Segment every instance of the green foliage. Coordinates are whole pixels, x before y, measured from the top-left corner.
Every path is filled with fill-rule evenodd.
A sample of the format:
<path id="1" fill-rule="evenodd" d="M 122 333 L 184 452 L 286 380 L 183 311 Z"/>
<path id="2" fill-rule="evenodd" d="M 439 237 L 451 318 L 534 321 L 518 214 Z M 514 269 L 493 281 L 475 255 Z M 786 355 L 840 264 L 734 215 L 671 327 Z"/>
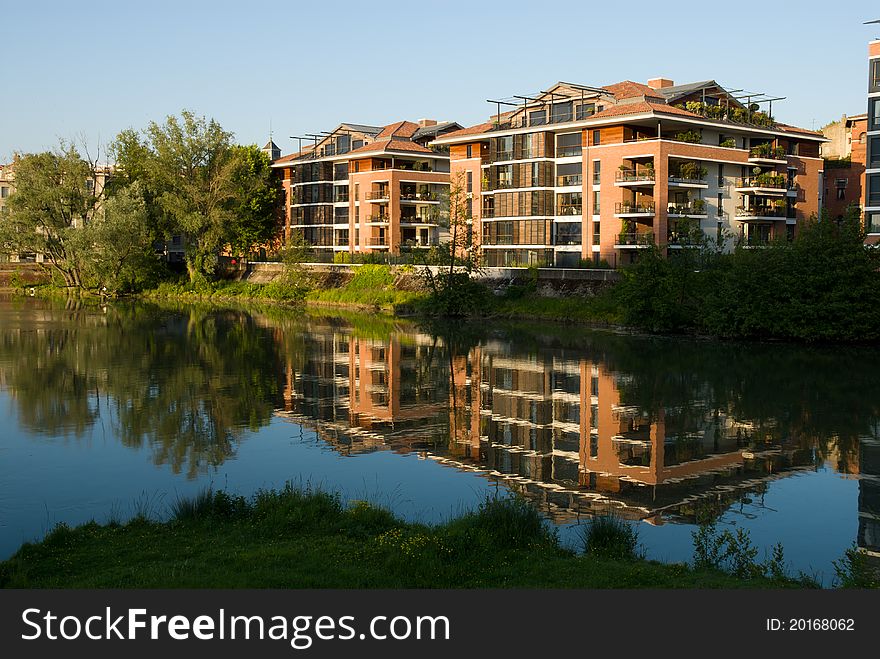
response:
<path id="1" fill-rule="evenodd" d="M 728 138 L 720 142 L 719 146 L 727 148 L 736 148 L 736 142 L 735 138 Z"/>
<path id="2" fill-rule="evenodd" d="M 701 133 L 699 131 L 695 131 L 683 131 L 676 134 L 674 139 L 678 141 L 697 144 L 701 143 L 702 139 Z"/>
<path id="3" fill-rule="evenodd" d="M 254 146 L 239 147 L 232 144 L 232 134 L 226 131 L 216 122 L 184 110 L 179 117 L 170 116 L 161 124 L 152 121 L 142 134 L 129 130 L 121 132 L 114 145 L 121 186 L 138 180 L 144 186 L 146 203 L 160 233 L 166 237 L 179 234 L 185 237 L 187 269 L 191 283 L 214 279 L 220 249 L 230 244 L 235 251 L 246 253 L 256 246 L 269 240 L 276 231 L 276 211 L 280 196 L 278 185 L 271 173 L 267 158 Z"/>
<path id="4" fill-rule="evenodd" d="M 311 290 L 307 295 L 307 299 L 311 301 L 339 304 L 348 304 L 395 308 L 410 305 L 421 300 L 425 296 L 417 291 L 399 290 L 395 284 L 395 277 L 388 265 L 365 264 L 354 269 L 353 277 L 344 285 L 338 288 L 327 288 L 319 290 Z"/>
<path id="5" fill-rule="evenodd" d="M 838 587 L 843 588 L 880 588 L 880 572 L 875 565 L 872 565 L 870 558 L 858 548 L 855 543 L 848 548 L 840 559 L 833 561 Z"/>
<path id="6" fill-rule="evenodd" d="M 769 557 L 763 562 L 756 561 L 759 551 L 753 544 L 750 535 L 745 529 L 739 528 L 734 532 L 728 529 L 718 534 L 714 523 L 702 525 L 699 530 L 692 533 L 694 549 L 693 565 L 695 569 L 717 569 L 742 579 L 760 579 L 765 578 L 781 581 L 788 579 L 783 547 L 780 543 L 773 546 Z M 816 584 L 811 580 L 802 576 L 801 583 L 812 588 Z"/>
<path id="7" fill-rule="evenodd" d="M 638 532 L 636 528 L 613 514 L 606 514 L 593 517 L 588 524 L 582 527 L 581 536 L 584 552 L 606 558 L 624 561 L 631 561 L 640 558 L 638 547 Z"/>

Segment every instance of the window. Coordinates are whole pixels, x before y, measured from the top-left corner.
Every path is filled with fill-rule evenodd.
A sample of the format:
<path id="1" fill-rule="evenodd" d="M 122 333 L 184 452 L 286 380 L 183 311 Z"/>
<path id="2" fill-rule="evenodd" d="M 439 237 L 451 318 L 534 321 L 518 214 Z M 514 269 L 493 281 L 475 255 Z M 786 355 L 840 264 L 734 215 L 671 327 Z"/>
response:
<path id="1" fill-rule="evenodd" d="M 600 195 L 599 191 L 593 191 L 593 215 L 600 215 Z"/>
<path id="2" fill-rule="evenodd" d="M 336 149 L 337 153 L 345 153 L 349 151 L 350 147 L 351 139 L 349 135 L 342 135 L 337 137 L 336 144 Z"/>
<path id="3" fill-rule="evenodd" d="M 871 92 L 880 92 L 880 59 L 876 59 L 871 62 L 870 67 L 869 90 Z"/>
<path id="4" fill-rule="evenodd" d="M 595 160 L 593 163 L 593 177 L 592 181 L 593 185 L 600 185 L 601 161 Z"/>
<path id="5" fill-rule="evenodd" d="M 532 126 L 539 125 L 543 125 L 547 123 L 545 109 L 529 111 L 529 125 Z"/>
<path id="6" fill-rule="evenodd" d="M 880 98 L 872 98 L 869 102 L 869 130 L 880 130 Z"/>
<path id="7" fill-rule="evenodd" d="M 723 168 L 723 164 L 719 162 L 717 172 L 717 174 L 718 185 L 723 187 L 724 183 Z"/>
<path id="8" fill-rule="evenodd" d="M 473 193 L 473 172 L 469 170 L 466 174 L 466 189 L 467 193 Z"/>
<path id="9" fill-rule="evenodd" d="M 472 155 L 472 146 L 473 145 L 469 144 L 466 147 L 466 158 L 470 159 L 470 158 L 474 157 Z"/>
<path id="10" fill-rule="evenodd" d="M 572 101 L 561 103 L 556 103 L 551 106 L 551 110 L 552 122 L 555 123 L 571 121 L 572 117 Z"/>
<path id="11" fill-rule="evenodd" d="M 0 198 L 7 198 L 9 195 L 9 188 L 5 186 L 1 186 L 3 187 L 0 187 Z"/>
<path id="12" fill-rule="evenodd" d="M 880 136 L 871 136 L 868 141 L 867 154 L 867 168 L 871 169 L 880 168 Z"/>
<path id="13" fill-rule="evenodd" d="M 837 200 L 844 200 L 846 197 L 847 179 L 838 178 L 835 183 L 836 191 L 836 196 Z"/>
<path id="14" fill-rule="evenodd" d="M 880 174 L 872 174 L 867 177 L 866 185 L 867 189 L 867 206 L 880 206 Z"/>
<path id="15" fill-rule="evenodd" d="M 595 146 L 600 144 L 601 142 L 601 131 L 599 130 L 594 130 L 592 134 L 592 144 Z"/>
<path id="16" fill-rule="evenodd" d="M 364 140 L 362 139 L 357 139 L 352 141 L 352 150 L 354 150 L 360 148 L 364 146 Z"/>
<path id="17" fill-rule="evenodd" d="M 880 212 L 874 212 L 870 213 L 867 213 L 865 219 L 865 228 L 867 233 L 871 233 L 880 234 Z"/>
<path id="18" fill-rule="evenodd" d="M 716 213 L 719 218 L 723 217 L 723 194 L 718 192 L 717 197 L 717 204 Z"/>
<path id="19" fill-rule="evenodd" d="M 576 109 L 576 120 L 582 120 L 594 114 L 595 114 L 595 103 L 579 104 Z"/>
<path id="20" fill-rule="evenodd" d="M 496 150 L 495 159 L 501 161 L 513 159 L 513 136 L 506 136 L 497 139 L 495 143 Z"/>
<path id="21" fill-rule="evenodd" d="M 569 133 L 563 134 L 557 136 L 556 147 L 556 157 L 568 157 L 581 155 L 581 133 Z"/>

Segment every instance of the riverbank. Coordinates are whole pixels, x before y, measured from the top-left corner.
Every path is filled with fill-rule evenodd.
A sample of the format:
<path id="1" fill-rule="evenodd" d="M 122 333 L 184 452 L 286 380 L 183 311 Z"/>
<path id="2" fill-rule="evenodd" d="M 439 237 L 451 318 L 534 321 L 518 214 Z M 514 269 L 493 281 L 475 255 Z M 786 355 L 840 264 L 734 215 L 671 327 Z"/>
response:
<path id="1" fill-rule="evenodd" d="M 0 564 L 0 588 L 593 588 L 738 588 L 797 587 L 805 584 L 785 577 L 742 579 L 714 570 L 695 570 L 683 564 L 662 564 L 637 558 L 609 558 L 608 552 L 579 554 L 564 547 L 534 509 L 514 499 L 489 500 L 477 510 L 435 526 L 406 523 L 386 511 L 358 501 L 348 507 L 332 494 L 287 488 L 280 492 L 263 492 L 251 500 L 216 492 L 174 504 L 170 522 L 156 522 L 141 517 L 127 523 L 87 524 L 73 529 L 60 525 L 37 544 L 25 544 L 12 558 Z"/>

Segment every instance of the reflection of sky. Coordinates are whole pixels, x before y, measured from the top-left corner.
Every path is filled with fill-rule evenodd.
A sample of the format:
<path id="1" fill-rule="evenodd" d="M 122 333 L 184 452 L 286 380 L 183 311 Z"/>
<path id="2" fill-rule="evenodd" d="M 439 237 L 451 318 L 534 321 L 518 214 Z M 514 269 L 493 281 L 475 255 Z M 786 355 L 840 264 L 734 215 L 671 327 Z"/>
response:
<path id="1" fill-rule="evenodd" d="M 759 549 L 758 561 L 766 560 L 773 545 L 782 543 L 789 572 L 796 574 L 802 571 L 830 585 L 834 578 L 832 561 L 840 557 L 856 538 L 858 525 L 858 480 L 844 478 L 827 467 L 816 472 L 801 472 L 769 482 L 764 495 L 747 495 L 753 500 L 747 504 L 734 503 L 716 523 L 717 533 L 729 528 L 733 533 L 738 528 L 748 529 L 753 544 Z M 639 539 L 648 558 L 661 561 L 689 562 L 692 558 L 693 546 L 691 533 L 698 527 L 692 525 L 667 523 L 656 526 L 642 522 L 638 527 Z M 567 525 L 561 534 L 566 543 L 573 545 L 578 542 L 575 525 Z"/>
<path id="2" fill-rule="evenodd" d="M 246 434 L 235 453 L 218 468 L 191 481 L 166 465 L 154 466 L 149 448 L 131 449 L 120 444 L 100 421 L 81 439 L 30 435 L 16 426 L 16 408 L 6 392 L 0 390 L 0 410 L 6 411 L 5 429 L 0 435 L 0 559 L 9 556 L 23 541 L 36 539 L 58 521 L 74 525 L 93 519 L 103 521 L 112 515 L 125 519 L 145 505 L 155 516 L 164 514 L 175 497 L 191 495 L 207 485 L 247 495 L 261 488 L 281 487 L 286 481 L 315 484 L 343 494 L 346 499 L 365 499 L 390 508 L 408 520 L 428 522 L 439 521 L 475 505 L 496 488 L 488 479 L 418 458 L 416 454 L 400 455 L 386 450 L 344 458 L 315 437 L 314 432 L 276 418 L 255 435 Z M 770 482 L 766 493 L 747 504 L 734 504 L 719 521 L 718 529 L 743 527 L 749 530 L 753 541 L 760 549 L 759 559 L 775 542 L 782 542 L 790 568 L 821 576 L 827 584 L 833 576 L 832 560 L 839 557 L 856 537 L 858 480 L 842 478 L 829 468 L 813 472 L 803 472 Z M 692 526 L 668 523 L 658 526 L 639 524 L 640 539 L 649 558 L 666 561 L 688 561 L 692 555 Z M 568 545 L 577 543 L 572 525 L 562 528 L 562 538 Z M 102 403 L 103 418 L 109 418 L 109 412 Z"/>
<path id="3" fill-rule="evenodd" d="M 248 496 L 259 488 L 281 487 L 287 481 L 318 484 L 329 490 L 341 492 L 347 499 L 365 499 L 394 509 L 398 514 L 412 521 L 437 522 L 479 502 L 495 489 L 487 479 L 445 467 L 432 460 L 421 460 L 414 454 L 404 456 L 384 451 L 344 458 L 317 439 L 312 431 L 274 418 L 271 424 L 238 443 L 235 454 L 216 469 L 191 481 L 183 474 L 174 474 L 167 465 L 154 466 L 149 448 L 135 450 L 121 445 L 99 421 L 82 439 L 30 435 L 16 426 L 16 409 L 7 392 L 0 390 L 0 410 L 5 411 L 5 428 L 0 435 L 0 560 L 9 556 L 25 541 L 37 539 L 49 528 L 60 522 L 74 525 L 92 520 L 105 521 L 113 514 L 124 519 L 145 505 L 156 515 L 164 514 L 177 496 L 190 496 L 207 485 Z"/>

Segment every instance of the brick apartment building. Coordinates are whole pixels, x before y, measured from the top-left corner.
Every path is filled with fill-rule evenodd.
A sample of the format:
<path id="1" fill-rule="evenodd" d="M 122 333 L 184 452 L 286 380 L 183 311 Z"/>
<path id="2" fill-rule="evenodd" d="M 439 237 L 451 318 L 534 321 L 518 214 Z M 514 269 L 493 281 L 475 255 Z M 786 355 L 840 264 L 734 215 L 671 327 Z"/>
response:
<path id="1" fill-rule="evenodd" d="M 864 206 L 865 226 L 868 233 L 868 243 L 873 244 L 880 244 L 880 40 L 875 40 L 869 43 L 869 73 L 867 127 L 867 145 Z"/>
<path id="2" fill-rule="evenodd" d="M 409 248 L 436 245 L 440 242 L 439 212 L 442 198 L 449 188 L 449 157 L 446 149 L 428 147 L 429 143 L 448 132 L 461 129 L 460 124 L 424 119 L 417 123 L 402 121 L 383 126 L 343 123 L 330 132 L 308 135 L 314 143 L 296 153 L 274 159 L 272 166 L 281 172 L 286 197 L 285 210 L 285 241 L 290 239 L 292 232 L 298 232 L 318 253 L 331 260 L 336 252 L 362 253 L 381 252 L 396 254 Z"/>
<path id="3" fill-rule="evenodd" d="M 823 205 L 832 218 L 841 218 L 850 206 L 862 207 L 866 165 L 867 127 L 867 113 L 848 117 L 844 115 L 841 119 L 824 127 L 821 131 L 829 141 L 821 145 L 821 154 L 824 159 L 824 174 Z"/>
<path id="4" fill-rule="evenodd" d="M 819 148 L 825 138 L 819 133 L 779 123 L 772 118 L 773 97 L 728 91 L 713 80 L 676 86 L 671 80 L 659 78 L 644 84 L 628 81 L 600 87 L 559 82 L 540 94 L 497 101 L 497 113 L 486 123 L 441 135 L 433 143 L 450 149 L 451 173 L 464 172 L 482 183 L 481 200 L 474 195 L 472 213 L 486 266 L 524 265 L 573 266 L 582 261 L 607 261 L 613 266 L 631 262 L 639 250 L 653 244 L 663 249 L 680 249 L 708 236 L 730 249 L 738 240 L 757 246 L 773 238 L 793 236 L 799 224 L 819 211 L 821 163 Z"/>

